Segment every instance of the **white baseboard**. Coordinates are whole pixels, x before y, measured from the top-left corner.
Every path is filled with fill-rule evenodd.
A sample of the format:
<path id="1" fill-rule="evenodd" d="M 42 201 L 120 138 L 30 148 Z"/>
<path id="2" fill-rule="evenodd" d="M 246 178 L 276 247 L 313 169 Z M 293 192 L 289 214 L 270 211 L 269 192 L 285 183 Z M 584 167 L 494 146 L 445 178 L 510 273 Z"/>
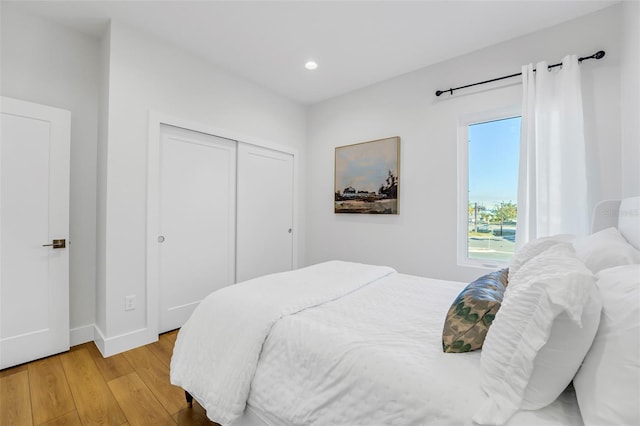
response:
<path id="1" fill-rule="evenodd" d="M 94 340 L 94 324 L 92 324 L 74 328 L 70 330 L 70 346 L 74 346 L 89 342 Z"/>
<path id="2" fill-rule="evenodd" d="M 104 335 L 100 329 L 97 325 L 94 325 L 94 341 L 99 350 L 104 357 L 105 352 L 104 347 L 104 339 L 105 341 Z"/>
<path id="3" fill-rule="evenodd" d="M 119 335 L 110 337 L 105 337 L 104 334 L 97 325 L 94 325 L 94 340 L 103 357 L 107 357 L 154 342 L 158 340 L 158 335 L 150 336 L 147 328 L 137 330 Z"/>

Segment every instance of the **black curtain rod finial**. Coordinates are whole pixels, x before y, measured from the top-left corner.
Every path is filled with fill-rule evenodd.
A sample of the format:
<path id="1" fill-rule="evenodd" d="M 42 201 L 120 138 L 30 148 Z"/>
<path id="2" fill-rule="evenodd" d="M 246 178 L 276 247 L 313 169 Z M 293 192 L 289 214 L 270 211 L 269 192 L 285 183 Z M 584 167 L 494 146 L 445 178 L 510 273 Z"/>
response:
<path id="1" fill-rule="evenodd" d="M 578 59 L 579 62 L 583 62 L 581 61 L 589 59 L 594 59 L 598 60 L 603 58 L 605 55 L 605 51 L 600 50 L 592 55 L 586 57 L 582 57 Z"/>
<path id="2" fill-rule="evenodd" d="M 450 94 L 453 94 L 453 91 L 456 90 L 452 88 L 444 91 L 438 90 L 435 93 L 436 96 L 440 96 L 445 93 L 448 92 L 450 92 Z"/>

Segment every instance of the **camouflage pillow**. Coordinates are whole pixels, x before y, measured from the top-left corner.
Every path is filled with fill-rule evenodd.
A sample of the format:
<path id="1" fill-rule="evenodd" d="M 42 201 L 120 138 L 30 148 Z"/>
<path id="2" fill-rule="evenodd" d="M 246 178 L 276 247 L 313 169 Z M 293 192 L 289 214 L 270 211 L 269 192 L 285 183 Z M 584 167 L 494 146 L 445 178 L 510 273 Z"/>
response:
<path id="1" fill-rule="evenodd" d="M 508 269 L 504 269 L 483 276 L 469 284 L 457 297 L 448 311 L 444 325 L 442 341 L 444 352 L 455 353 L 473 351 L 481 348 L 485 339 L 488 330 L 496 314 L 500 307 L 507 284 Z"/>

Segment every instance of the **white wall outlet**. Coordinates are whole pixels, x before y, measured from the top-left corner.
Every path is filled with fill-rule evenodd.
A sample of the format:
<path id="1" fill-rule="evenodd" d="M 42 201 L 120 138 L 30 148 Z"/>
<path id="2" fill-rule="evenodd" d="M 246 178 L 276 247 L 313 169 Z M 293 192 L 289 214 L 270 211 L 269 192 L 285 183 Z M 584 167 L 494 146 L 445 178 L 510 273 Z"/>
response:
<path id="1" fill-rule="evenodd" d="M 125 311 L 133 310 L 136 309 L 136 296 L 134 295 L 130 295 L 125 297 Z"/>

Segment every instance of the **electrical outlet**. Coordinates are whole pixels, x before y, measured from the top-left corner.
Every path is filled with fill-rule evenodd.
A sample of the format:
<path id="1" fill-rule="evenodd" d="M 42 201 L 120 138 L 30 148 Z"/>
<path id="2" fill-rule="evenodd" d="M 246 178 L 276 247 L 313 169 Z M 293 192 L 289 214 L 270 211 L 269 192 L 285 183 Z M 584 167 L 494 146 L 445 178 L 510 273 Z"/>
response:
<path id="1" fill-rule="evenodd" d="M 134 295 L 130 295 L 125 297 L 125 311 L 133 310 L 136 309 L 136 296 Z"/>

